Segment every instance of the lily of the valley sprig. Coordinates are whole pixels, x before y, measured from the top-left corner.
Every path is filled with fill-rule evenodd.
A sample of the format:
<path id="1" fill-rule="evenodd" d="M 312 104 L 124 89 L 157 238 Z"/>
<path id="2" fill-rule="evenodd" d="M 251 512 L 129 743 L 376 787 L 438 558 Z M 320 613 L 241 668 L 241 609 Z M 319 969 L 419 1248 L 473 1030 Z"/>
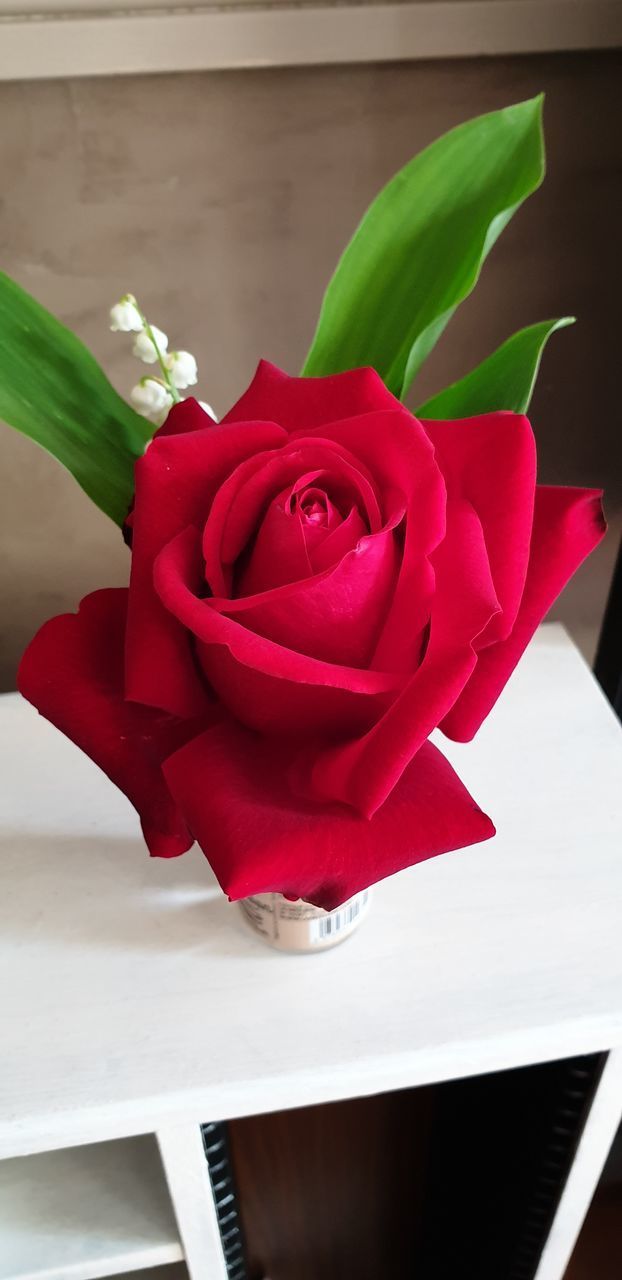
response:
<path id="1" fill-rule="evenodd" d="M 168 351 L 169 337 L 159 328 L 150 322 L 140 308 L 134 295 L 127 293 L 110 309 L 110 327 L 113 332 L 130 332 L 136 334 L 132 353 L 145 364 L 159 366 L 160 376 L 153 374 L 145 375 L 131 390 L 130 399 L 137 412 L 158 427 L 164 423 L 173 404 L 185 399 L 179 392 L 197 384 L 198 377 L 197 361 L 190 352 L 183 350 Z M 216 416 L 210 405 L 203 401 L 199 401 L 202 408 L 215 420 Z"/>

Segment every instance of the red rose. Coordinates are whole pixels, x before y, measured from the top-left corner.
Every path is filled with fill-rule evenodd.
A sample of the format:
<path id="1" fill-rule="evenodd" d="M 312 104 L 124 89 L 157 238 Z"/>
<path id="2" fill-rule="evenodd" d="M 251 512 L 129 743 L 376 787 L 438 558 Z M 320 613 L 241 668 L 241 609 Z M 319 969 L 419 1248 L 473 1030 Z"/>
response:
<path id="1" fill-rule="evenodd" d="M 492 707 L 539 621 L 574 570 L 603 534 L 604 525 L 597 491 L 536 486 L 534 437 L 526 418 L 505 412 L 457 422 L 418 422 L 368 369 L 320 379 L 291 378 L 263 363 L 248 392 L 216 427 L 192 399 L 177 406 L 137 467 L 130 590 L 98 591 L 84 600 L 78 614 L 58 617 L 43 627 L 23 658 L 19 688 L 39 709 L 95 759 L 136 804 L 151 853 L 167 856 L 185 851 L 196 836 L 230 897 L 277 890 L 330 908 L 369 883 L 429 856 L 487 838 L 495 831 L 428 736 L 438 725 L 453 739 L 470 740 Z"/>

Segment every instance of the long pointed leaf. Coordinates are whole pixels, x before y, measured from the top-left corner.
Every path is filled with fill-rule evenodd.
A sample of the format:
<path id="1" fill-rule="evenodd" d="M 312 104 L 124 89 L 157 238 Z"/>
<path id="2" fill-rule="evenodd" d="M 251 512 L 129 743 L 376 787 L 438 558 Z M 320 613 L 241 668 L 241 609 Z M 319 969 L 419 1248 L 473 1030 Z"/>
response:
<path id="1" fill-rule="evenodd" d="M 325 295 L 316 332 L 302 374 L 323 375 L 363 365 L 374 366 L 394 393 L 403 398 L 424 359 L 435 344 L 457 306 L 472 290 L 488 252 L 520 204 L 538 187 L 544 175 L 542 96 L 468 121 L 439 139 L 418 155 L 390 181 L 370 207 L 338 265 Z"/>
<path id="2" fill-rule="evenodd" d="M 418 417 L 435 419 L 456 419 L 499 410 L 511 410 L 518 413 L 526 413 L 530 403 L 544 347 L 552 333 L 573 323 L 574 317 L 565 317 L 535 324 L 519 331 L 506 340 L 499 348 L 466 376 L 432 397 L 417 409 Z"/>
<path id="3" fill-rule="evenodd" d="M 0 418 L 41 445 L 67 468 L 92 500 L 117 523 L 122 524 L 132 497 L 134 463 L 153 433 L 153 427 L 118 396 L 96 361 L 79 339 L 6 275 L 0 272 Z"/>

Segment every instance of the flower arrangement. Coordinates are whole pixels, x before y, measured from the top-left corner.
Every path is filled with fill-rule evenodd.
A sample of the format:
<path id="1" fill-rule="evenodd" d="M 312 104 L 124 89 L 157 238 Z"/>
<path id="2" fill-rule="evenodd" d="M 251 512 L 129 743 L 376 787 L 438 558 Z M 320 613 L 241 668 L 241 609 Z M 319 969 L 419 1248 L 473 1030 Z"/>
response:
<path id="1" fill-rule="evenodd" d="M 78 610 L 45 623 L 24 655 L 18 680 L 23 695 L 99 764 L 136 806 L 151 854 L 173 857 L 198 840 L 230 899 L 274 891 L 330 909 L 379 879 L 436 854 L 488 839 L 495 831 L 430 736 L 435 729 L 464 742 L 478 731 L 555 596 L 605 531 L 598 491 L 537 485 L 535 441 L 526 414 L 544 344 L 570 317 L 539 323 L 514 334 L 473 371 L 411 412 L 403 403 L 426 357 L 473 286 L 496 238 L 545 174 L 540 98 L 470 121 L 435 142 L 395 177 L 373 203 L 336 268 L 302 374 L 294 378 L 262 360 L 249 388 L 218 424 L 209 405 L 182 394 L 197 383 L 197 362 L 189 352 L 175 351 L 129 293 L 111 310 L 112 328 L 135 334 L 135 354 L 154 368 L 123 402 L 78 340 L 5 276 L 0 287 L 0 415 L 54 453 L 101 508 L 122 527 L 132 555 L 129 588 L 94 590 Z"/>

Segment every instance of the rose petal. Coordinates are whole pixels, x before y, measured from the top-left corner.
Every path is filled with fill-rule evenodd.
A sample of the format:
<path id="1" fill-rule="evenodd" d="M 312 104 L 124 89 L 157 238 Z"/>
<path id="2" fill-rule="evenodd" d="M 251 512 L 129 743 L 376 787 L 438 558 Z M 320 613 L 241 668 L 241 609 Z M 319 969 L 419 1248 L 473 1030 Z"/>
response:
<path id="1" fill-rule="evenodd" d="M 447 501 L 447 535 L 431 558 L 436 581 L 428 647 L 421 665 L 386 712 L 364 736 L 325 751 L 306 763 L 310 771 L 305 777 L 303 760 L 293 762 L 292 783 L 319 800 L 337 799 L 350 804 L 367 817 L 372 816 L 388 797 L 399 777 L 463 689 L 477 661 L 472 644 L 498 607 L 489 569 L 485 542 L 478 517 L 465 500 Z"/>
<path id="2" fill-rule="evenodd" d="M 324 542 L 329 535 L 343 523 L 344 515 L 355 509 L 349 497 L 338 506 L 339 497 L 334 494 L 332 499 L 326 489 L 331 490 L 331 475 L 325 471 L 315 471 L 301 476 L 292 487 L 286 507 L 287 511 L 298 519 L 308 556 Z M 363 532 L 367 532 L 367 526 L 363 523 Z"/>
<path id="3" fill-rule="evenodd" d="M 157 440 L 167 436 L 186 433 L 199 430 L 205 430 L 214 425 L 214 419 L 205 411 L 194 397 L 188 397 L 172 406 L 163 425 L 155 432 L 153 440 Z"/>
<path id="4" fill-rule="evenodd" d="M 448 737 L 460 741 L 472 739 L 498 698 L 540 622 L 573 573 L 604 536 L 606 529 L 601 503 L 602 491 L 572 488 L 537 486 L 531 551 L 524 593 L 513 630 L 509 638 L 480 652 L 476 667 L 460 698 L 440 725 Z"/>
<path id="5" fill-rule="evenodd" d="M 288 744 L 261 738 L 229 722 L 209 730 L 166 761 L 166 778 L 226 893 L 233 899 L 264 892 L 281 892 L 292 898 L 301 897 L 329 910 L 376 881 L 433 856 L 490 838 L 495 833 L 491 821 L 477 806 L 445 758 L 431 743 L 425 744 L 384 805 L 369 822 L 341 804 L 314 805 L 294 798 L 287 788 Z"/>
<path id="6" fill-rule="evenodd" d="M 317 475 L 325 467 L 329 472 L 332 484 L 340 489 L 342 500 L 356 501 L 366 516 L 368 528 L 373 533 L 381 528 L 382 519 L 373 486 L 358 466 L 356 458 L 328 441 L 311 439 L 310 443 L 303 439 L 279 449 L 266 452 L 244 462 L 233 471 L 216 494 L 204 528 L 203 547 L 206 580 L 215 596 L 232 595 L 235 564 L 255 538 L 268 505 L 284 488 L 315 467 Z"/>
<path id="7" fill-rule="evenodd" d="M 329 532 L 323 539 L 312 540 L 306 537 L 305 541 L 313 573 L 319 573 L 339 563 L 345 554 L 354 549 L 362 537 L 366 535 L 367 528 L 356 507 L 353 507 L 346 518 Z"/>
<path id="8" fill-rule="evenodd" d="M 372 662 L 373 668 L 409 672 L 418 664 L 423 630 L 429 620 L 434 581 L 427 558 L 444 536 L 446 495 L 444 481 L 436 461 L 432 444 L 422 426 L 411 413 L 399 406 L 397 410 L 369 413 L 365 417 L 332 422 L 329 433 L 337 445 L 356 455 L 373 477 L 383 506 L 395 501 L 396 493 L 406 505 L 407 515 L 403 560 L 395 594 Z"/>
<path id="9" fill-rule="evenodd" d="M 222 480 L 241 459 L 260 450 L 274 446 L 287 437 L 274 423 L 246 423 L 235 426 L 210 425 L 204 429 L 157 438 L 135 466 L 136 492 L 133 522 L 133 548 L 126 650 L 126 697 L 189 718 L 207 706 L 204 684 L 196 668 L 189 638 L 176 620 L 163 607 L 152 586 L 153 564 L 158 553 L 180 530 L 195 522 L 201 529 L 213 497 Z"/>
<path id="10" fill-rule="evenodd" d="M 237 564 L 226 577 L 234 597 L 253 595 L 275 587 L 305 579 L 311 575 L 312 569 L 302 526 L 298 513 L 291 515 L 285 509 L 286 496 L 290 490 L 284 490 L 270 505 L 261 523 L 247 563 L 241 570 Z M 210 584 L 222 581 L 220 562 L 217 573 L 210 571 Z M 209 543 L 210 551 L 215 548 L 210 532 Z"/>
<path id="11" fill-rule="evenodd" d="M 327 663 L 293 651 L 259 635 L 213 608 L 210 600 L 199 598 L 202 567 L 200 540 L 195 530 L 188 529 L 162 550 L 154 568 L 154 584 L 164 604 L 197 640 L 198 659 L 226 707 L 242 722 L 260 730 L 309 739 L 314 733 L 359 732 L 373 723 L 400 686 L 401 678 L 392 674 Z"/>
<path id="12" fill-rule="evenodd" d="M 434 455 L 433 446 L 421 424 L 407 409 L 394 400 L 393 406 L 366 413 L 360 417 L 335 417 L 326 428 L 291 432 L 289 448 L 294 449 L 298 443 L 324 440 L 353 459 L 372 481 L 378 494 L 398 489 L 404 495 L 411 489 L 414 474 L 420 465 L 428 466 Z"/>
<path id="13" fill-rule="evenodd" d="M 287 648 L 326 662 L 358 667 L 368 667 L 394 589 L 399 565 L 399 551 L 393 527 L 382 532 L 362 538 L 354 549 L 348 552 L 335 567 L 321 574 L 254 595 L 234 599 L 214 598 L 209 601 L 210 607 L 235 620 L 259 635 L 266 637 Z"/>
<path id="14" fill-rule="evenodd" d="M 175 751 L 206 724 L 184 724 L 169 716 L 123 700 L 123 660 L 128 591 L 120 589 L 96 591 L 82 600 L 78 614 L 65 614 L 52 619 L 40 629 L 23 656 L 18 678 L 20 692 L 52 723 L 87 753 L 128 797 L 139 813 L 145 838 L 152 854 L 167 857 L 185 852 L 194 840 L 165 782 L 161 767 L 164 757 Z"/>
<path id="15" fill-rule="evenodd" d="M 343 521 L 340 513 L 327 496 L 312 483 L 327 474 L 322 471 L 313 471 L 300 477 L 293 486 L 289 485 L 274 498 L 260 522 L 257 534 L 250 547 L 250 553 L 238 560 L 232 573 L 225 573 L 231 588 L 229 594 L 235 597 L 254 595 L 288 583 L 307 578 L 314 572 L 311 555 Z M 301 494 L 305 501 L 309 495 L 318 494 L 322 504 L 324 519 L 314 523 L 305 517 L 299 502 Z M 213 551 L 213 525 L 209 533 L 204 535 L 204 543 Z M 225 575 L 220 575 L 221 564 L 216 572 L 211 574 L 212 580 L 225 581 Z M 361 535 L 367 532 L 367 527 L 358 516 Z M 357 543 L 355 538 L 345 549 L 350 549 Z M 325 568 L 335 562 L 330 560 Z"/>
<path id="16" fill-rule="evenodd" d="M 290 503 L 291 510 L 297 510 L 311 538 L 315 541 L 323 530 L 328 531 L 337 527 L 343 520 L 344 514 L 328 495 L 322 485 L 328 482 L 330 488 L 330 475 L 326 472 L 314 472 L 300 477 L 292 487 Z"/>
<path id="17" fill-rule="evenodd" d="M 250 386 L 222 421 L 233 422 L 251 419 L 256 420 L 277 421 L 289 431 L 306 431 L 340 418 L 385 409 L 401 408 L 400 404 L 388 390 L 379 375 L 372 368 L 362 368 L 327 377 L 291 377 L 267 361 L 261 361 Z"/>
<path id="18" fill-rule="evenodd" d="M 450 496 L 467 498 L 480 518 L 484 532 L 492 576 L 500 608 L 478 640 L 478 648 L 508 637 L 515 621 L 523 591 L 529 556 L 536 475 L 536 448 L 532 430 L 527 417 L 509 412 L 499 412 L 457 421 L 426 421 L 422 424 L 433 444 Z"/>

